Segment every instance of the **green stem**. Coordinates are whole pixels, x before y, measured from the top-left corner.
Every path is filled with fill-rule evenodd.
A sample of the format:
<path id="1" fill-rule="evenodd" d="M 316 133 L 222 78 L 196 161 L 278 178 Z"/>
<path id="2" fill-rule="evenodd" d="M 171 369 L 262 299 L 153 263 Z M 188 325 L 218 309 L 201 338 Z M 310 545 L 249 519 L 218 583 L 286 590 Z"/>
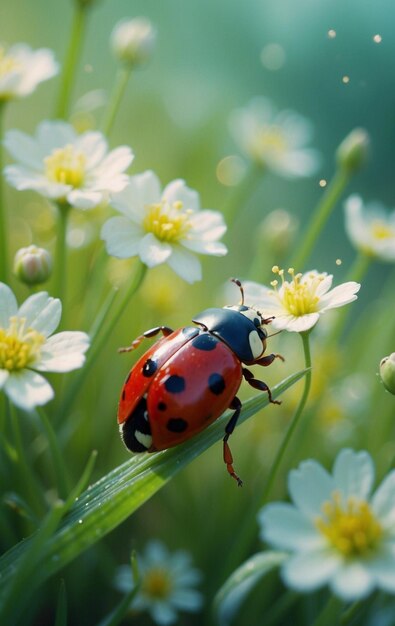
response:
<path id="1" fill-rule="evenodd" d="M 224 215 L 226 223 L 228 227 L 228 231 L 230 231 L 236 218 L 238 213 L 242 211 L 245 206 L 247 201 L 251 196 L 262 177 L 264 170 L 257 164 L 253 163 L 241 182 L 234 190 L 234 195 L 232 195 L 228 204 L 224 210 Z"/>
<path id="2" fill-rule="evenodd" d="M 104 346 L 117 324 L 129 302 L 132 297 L 136 292 L 143 281 L 147 268 L 145 265 L 138 261 L 136 272 L 124 297 L 104 331 L 98 337 L 94 345 L 90 348 L 86 362 L 83 368 L 79 370 L 78 374 L 74 379 L 62 404 L 59 419 L 62 420 L 66 417 L 82 385 Z"/>
<path id="3" fill-rule="evenodd" d="M 76 67 L 79 59 L 82 47 L 86 23 L 86 8 L 79 3 L 76 3 L 70 37 L 69 46 L 66 55 L 61 77 L 61 81 L 55 113 L 57 118 L 66 119 L 68 115 Z"/>
<path id="4" fill-rule="evenodd" d="M 16 449 L 18 468 L 26 496 L 30 501 L 30 503 L 35 514 L 39 517 L 43 514 L 46 508 L 45 500 L 41 489 L 34 475 L 28 460 L 27 460 L 23 443 L 20 426 L 20 415 L 15 406 L 10 401 L 9 406 L 14 436 L 14 444 Z"/>
<path id="5" fill-rule="evenodd" d="M 55 271 L 54 269 L 55 280 L 54 295 L 60 299 L 64 308 L 66 292 L 67 268 L 67 228 L 69 212 L 71 207 L 68 204 L 58 203 L 58 227 L 55 257 Z"/>
<path id="6" fill-rule="evenodd" d="M 292 419 L 287 432 L 283 440 L 275 458 L 265 485 L 262 498 L 262 504 L 266 503 L 282 460 L 287 449 L 289 443 L 302 415 L 308 398 L 311 385 L 311 359 L 309 337 L 310 331 L 299 333 L 302 339 L 305 359 L 305 366 L 307 371 L 304 382 L 304 390 L 298 406 Z"/>
<path id="7" fill-rule="evenodd" d="M 131 73 L 131 67 L 125 66 L 118 70 L 117 76 L 113 90 L 102 124 L 101 129 L 104 135 L 108 136 L 112 129 L 116 115 L 125 92 Z"/>
<path id="8" fill-rule="evenodd" d="M 2 172 L 3 166 L 3 144 L 2 140 L 3 132 L 3 119 L 5 106 L 5 102 L 0 102 L 0 281 L 6 282 L 8 273 L 7 270 L 7 252 L 8 248 L 7 237 L 7 231 L 6 214 L 3 195 L 3 176 Z"/>
<path id="9" fill-rule="evenodd" d="M 333 178 L 327 187 L 321 199 L 314 210 L 312 217 L 305 233 L 304 238 L 290 264 L 297 271 L 303 271 L 306 263 L 326 223 L 342 194 L 351 177 L 351 173 L 340 168 L 336 172 Z"/>
<path id="10" fill-rule="evenodd" d="M 36 407 L 36 411 L 46 432 L 55 472 L 57 480 L 58 494 L 64 501 L 72 488 L 69 481 L 68 471 L 55 433 L 51 423 L 42 407 Z"/>
<path id="11" fill-rule="evenodd" d="M 326 343 L 329 346 L 337 345 L 342 333 L 348 317 L 350 309 L 349 307 L 342 307 L 337 313 L 336 320 L 327 338 Z M 361 282 L 365 275 L 369 267 L 371 261 L 370 257 L 362 253 L 359 253 L 356 258 L 349 272 L 345 282 L 350 281 Z"/>
<path id="12" fill-rule="evenodd" d="M 339 624 L 339 618 L 341 614 L 343 606 L 343 602 L 334 596 L 330 596 L 326 604 L 314 622 L 312 626 L 333 626 Z"/>

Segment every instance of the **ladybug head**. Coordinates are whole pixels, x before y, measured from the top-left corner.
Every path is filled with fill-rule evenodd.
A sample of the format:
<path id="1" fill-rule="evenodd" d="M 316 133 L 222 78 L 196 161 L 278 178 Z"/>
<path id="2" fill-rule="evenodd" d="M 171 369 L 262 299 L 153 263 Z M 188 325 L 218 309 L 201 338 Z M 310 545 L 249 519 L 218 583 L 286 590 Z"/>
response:
<path id="1" fill-rule="evenodd" d="M 229 347 L 238 357 L 243 362 L 247 364 L 252 364 L 258 360 L 264 353 L 266 349 L 267 330 L 263 327 L 270 323 L 273 318 L 264 318 L 262 314 L 255 308 L 244 305 L 244 292 L 240 281 L 232 279 L 235 284 L 239 286 L 242 298 L 240 305 L 232 305 L 226 306 L 221 309 L 212 308 L 204 311 L 194 318 L 194 322 L 199 324 L 226 343 Z"/>

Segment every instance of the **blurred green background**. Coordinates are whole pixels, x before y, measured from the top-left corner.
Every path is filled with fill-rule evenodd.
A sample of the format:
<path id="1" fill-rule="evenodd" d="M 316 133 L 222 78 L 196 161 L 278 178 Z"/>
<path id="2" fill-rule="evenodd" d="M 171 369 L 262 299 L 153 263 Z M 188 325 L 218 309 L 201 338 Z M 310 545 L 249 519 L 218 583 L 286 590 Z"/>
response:
<path id="1" fill-rule="evenodd" d="M 85 388 L 70 431 L 67 424 L 57 424 L 70 464 L 75 466 L 76 475 L 93 447 L 99 450 L 97 478 L 128 457 L 118 438 L 115 416 L 118 394 L 132 358 L 116 356 L 116 348 L 129 342 L 144 329 L 160 323 L 175 327 L 186 324 L 197 310 L 223 301 L 222 284 L 231 275 L 243 276 L 251 265 L 256 243 L 255 227 L 264 215 L 281 206 L 305 221 L 323 192 L 318 182 L 334 175 L 334 150 L 349 131 L 360 125 L 369 131 L 372 145 L 370 162 L 352 181 L 348 190 L 393 207 L 394 156 L 395 42 L 393 35 L 394 1 L 318 0 L 187 0 L 100 0 L 91 13 L 73 101 L 94 88 L 110 91 L 117 65 L 109 49 L 109 37 L 114 24 L 124 17 L 148 16 L 158 29 L 158 45 L 151 63 L 132 77 L 110 139 L 111 146 L 129 144 L 137 154 L 130 173 L 153 169 L 165 184 L 178 176 L 200 192 L 203 207 L 222 210 L 237 191 L 220 183 L 216 175 L 217 163 L 227 155 L 239 153 L 229 134 L 228 122 L 230 113 L 256 95 L 266 95 L 281 109 L 292 108 L 312 121 L 315 129 L 312 145 L 321 151 L 324 165 L 310 180 L 286 181 L 269 173 L 249 199 L 228 239 L 232 254 L 222 259 L 204 261 L 204 282 L 193 286 L 184 285 L 168 271 L 154 270 L 133 310 L 126 314 Z M 203 616 L 180 618 L 179 624 L 208 624 L 211 598 L 232 568 L 227 562 L 229 544 L 235 541 L 252 497 L 261 484 L 263 473 L 294 403 L 291 399 L 281 412 L 275 406 L 266 411 L 264 424 L 249 423 L 234 434 L 232 449 L 246 486 L 238 491 L 223 470 L 220 445 L 203 456 L 102 543 L 67 568 L 65 575 L 72 624 L 95 624 L 120 597 L 111 587 L 115 566 L 128 561 L 131 547 L 138 548 L 153 536 L 163 539 L 171 549 L 184 548 L 192 552 L 197 566 L 203 571 L 207 606 Z M 72 18 L 72 0 L 10 0 L 0 3 L 0 36 L 6 43 L 27 42 L 34 48 L 50 47 L 62 63 Z M 310 264 L 323 271 L 336 272 L 337 283 L 345 276 L 355 254 L 344 233 L 342 207 L 338 206 Z M 29 99 L 14 103 L 6 110 L 6 128 L 20 128 L 30 134 L 42 119 L 52 118 L 59 77 L 41 85 Z M 7 202 L 11 208 L 12 252 L 30 242 L 33 221 L 40 213 L 40 203 L 33 194 L 6 189 Z M 59 580 L 55 580 L 37 601 L 38 625 L 53 624 L 53 607 Z M 356 309 L 360 315 L 379 292 L 383 267 L 370 272 Z M 302 365 L 299 352 L 288 351 L 286 369 L 276 366 L 264 378 L 271 384 Z M 72 303 L 74 315 L 69 316 L 71 328 L 87 328 L 77 301 Z M 314 454 L 314 445 L 299 439 L 293 457 Z M 89 279 L 89 268 L 76 276 L 75 292 Z M 336 439 L 323 448 L 330 459 L 337 444 Z M 75 268 L 80 267 L 86 251 L 75 252 Z M 272 259 L 262 271 L 262 280 L 267 280 Z M 356 435 L 356 442 L 368 441 L 365 431 Z M 163 293 L 155 287 L 155 277 L 163 283 Z M 269 57 L 272 43 L 279 57 Z M 340 269 L 334 264 L 337 257 L 344 261 Z M 372 39 L 377 33 L 383 38 L 379 44 Z M 150 623 L 148 618 L 139 618 L 138 624 Z M 27 433 L 33 437 L 34 429 L 27 424 Z M 334 38 L 327 36 L 330 30 L 337 32 Z"/>

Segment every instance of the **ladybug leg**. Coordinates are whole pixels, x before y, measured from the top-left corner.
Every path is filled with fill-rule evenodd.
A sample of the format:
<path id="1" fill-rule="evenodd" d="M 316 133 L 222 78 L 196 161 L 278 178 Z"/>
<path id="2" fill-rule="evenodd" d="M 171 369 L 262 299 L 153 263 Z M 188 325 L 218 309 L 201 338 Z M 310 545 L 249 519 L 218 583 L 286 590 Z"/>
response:
<path id="1" fill-rule="evenodd" d="M 255 379 L 253 373 L 248 370 L 247 368 L 243 368 L 242 372 L 245 379 L 252 387 L 268 393 L 269 402 L 276 404 L 281 404 L 281 401 L 273 400 L 272 395 L 270 389 L 267 384 L 262 381 Z"/>
<path id="2" fill-rule="evenodd" d="M 239 477 L 235 472 L 233 466 L 233 459 L 232 455 L 228 442 L 229 437 L 233 432 L 240 414 L 242 404 L 239 398 L 235 397 L 232 401 L 229 408 L 236 409 L 234 413 L 227 424 L 225 428 L 225 435 L 223 439 L 223 456 L 225 464 L 226 464 L 228 473 L 238 482 L 238 486 L 242 486 L 242 481 Z"/>
<path id="3" fill-rule="evenodd" d="M 271 354 L 257 360 L 254 364 L 257 364 L 263 366 L 267 366 L 271 365 L 276 358 L 277 358 L 284 362 L 285 360 L 283 356 L 279 354 Z"/>
<path id="4" fill-rule="evenodd" d="M 132 351 L 138 347 L 142 343 L 145 338 L 151 338 L 155 336 L 160 332 L 162 332 L 163 336 L 166 337 L 170 335 L 174 331 L 170 328 L 165 326 L 159 326 L 146 331 L 135 339 L 130 346 L 121 348 L 118 349 L 118 352 L 128 352 Z"/>

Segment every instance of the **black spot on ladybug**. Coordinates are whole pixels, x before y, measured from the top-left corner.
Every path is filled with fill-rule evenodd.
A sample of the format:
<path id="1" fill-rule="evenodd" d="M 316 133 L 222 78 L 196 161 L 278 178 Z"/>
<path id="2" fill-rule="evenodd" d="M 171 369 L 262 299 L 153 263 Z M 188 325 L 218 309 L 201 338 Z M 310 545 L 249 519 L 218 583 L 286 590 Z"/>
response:
<path id="1" fill-rule="evenodd" d="M 259 318 L 255 317 L 257 318 L 254 318 L 253 322 L 256 327 L 259 327 L 261 324 L 261 320 L 260 322 Z"/>
<path id="2" fill-rule="evenodd" d="M 122 395 L 122 399 L 124 402 L 126 395 L 125 391 L 123 388 Z"/>
<path id="3" fill-rule="evenodd" d="M 167 429 L 172 432 L 181 433 L 185 431 L 187 429 L 188 425 L 186 421 L 182 418 L 172 418 L 168 420 L 167 425 Z"/>
<path id="4" fill-rule="evenodd" d="M 200 333 L 194 340 L 193 338 L 192 344 L 196 349 L 206 351 L 211 351 L 215 349 L 217 344 L 218 340 L 209 334 L 207 333 Z"/>
<path id="5" fill-rule="evenodd" d="M 162 401 L 160 401 L 157 406 L 158 410 L 163 411 L 165 411 L 167 409 L 167 405 Z"/>
<path id="6" fill-rule="evenodd" d="M 134 410 L 124 423 L 121 426 L 121 436 L 127 448 L 133 452 L 145 452 L 148 448 L 136 438 L 136 433 L 151 436 L 151 431 L 149 422 L 145 417 L 147 409 L 147 403 L 145 398 L 142 398 Z M 141 435 L 138 436 L 142 439 Z"/>
<path id="7" fill-rule="evenodd" d="M 148 377 L 150 377 L 154 375 L 157 370 L 158 366 L 156 362 L 153 359 L 149 358 L 146 361 L 143 366 L 142 371 L 143 376 Z"/>
<path id="8" fill-rule="evenodd" d="M 216 373 L 212 373 L 214 374 L 211 374 L 208 380 L 208 385 L 211 392 L 216 395 L 220 395 L 225 389 L 225 383 L 224 379 L 221 374 Z"/>
<path id="9" fill-rule="evenodd" d="M 172 375 L 165 381 L 164 385 L 166 389 L 169 393 L 180 393 L 184 391 L 185 389 L 185 379 L 182 377 L 178 375 Z"/>

